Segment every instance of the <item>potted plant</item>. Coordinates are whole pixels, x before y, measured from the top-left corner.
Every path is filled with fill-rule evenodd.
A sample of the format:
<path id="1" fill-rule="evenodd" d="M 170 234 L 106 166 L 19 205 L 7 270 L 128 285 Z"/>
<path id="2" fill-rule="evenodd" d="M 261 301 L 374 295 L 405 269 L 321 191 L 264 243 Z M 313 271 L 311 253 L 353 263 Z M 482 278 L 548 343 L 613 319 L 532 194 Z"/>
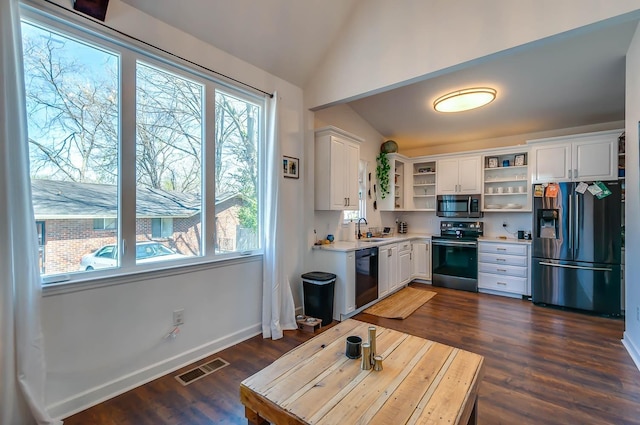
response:
<path id="1" fill-rule="evenodd" d="M 382 199 L 386 198 L 386 195 L 390 193 L 389 184 L 389 175 L 390 167 L 386 152 L 380 152 L 376 159 L 377 166 L 376 169 L 376 175 L 378 182 Z"/>

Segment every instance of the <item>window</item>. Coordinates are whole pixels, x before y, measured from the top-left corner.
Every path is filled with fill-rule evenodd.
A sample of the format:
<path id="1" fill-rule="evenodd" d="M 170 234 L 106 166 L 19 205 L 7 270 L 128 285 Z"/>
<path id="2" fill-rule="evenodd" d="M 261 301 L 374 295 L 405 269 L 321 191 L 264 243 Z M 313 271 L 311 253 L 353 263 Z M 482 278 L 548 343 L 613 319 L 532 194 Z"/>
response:
<path id="1" fill-rule="evenodd" d="M 261 156 L 264 144 L 264 99 L 218 81 L 208 73 L 176 64 L 164 57 L 111 41 L 106 34 L 88 33 L 34 11 L 23 11 L 22 27 L 33 204 L 43 236 L 45 224 L 49 237 L 41 239 L 41 270 L 49 282 L 75 279 L 83 273 L 102 270 L 108 275 L 138 267 L 145 270 L 170 262 L 199 258 L 217 260 L 261 250 Z"/>
<path id="2" fill-rule="evenodd" d="M 258 192 L 259 168 L 258 164 L 259 108 L 254 104 L 227 93 L 219 92 L 216 96 L 216 144 L 215 185 L 217 189 L 216 204 L 216 253 L 252 250 L 258 248 Z"/>
<path id="3" fill-rule="evenodd" d="M 115 218 L 97 218 L 93 220 L 93 229 L 96 230 L 115 230 L 117 227 L 117 219 Z"/>
<path id="4" fill-rule="evenodd" d="M 152 230 L 152 238 L 171 238 L 173 235 L 173 218 L 151 218 Z"/>
<path id="5" fill-rule="evenodd" d="M 367 174 L 367 167 L 368 163 L 360 159 L 359 164 L 358 180 L 359 182 L 359 207 L 357 211 L 343 211 L 343 218 L 344 222 L 354 221 L 355 222 L 362 217 L 366 217 L 366 205 L 367 193 L 370 193 L 371 188 L 366 186 L 371 184 Z"/>

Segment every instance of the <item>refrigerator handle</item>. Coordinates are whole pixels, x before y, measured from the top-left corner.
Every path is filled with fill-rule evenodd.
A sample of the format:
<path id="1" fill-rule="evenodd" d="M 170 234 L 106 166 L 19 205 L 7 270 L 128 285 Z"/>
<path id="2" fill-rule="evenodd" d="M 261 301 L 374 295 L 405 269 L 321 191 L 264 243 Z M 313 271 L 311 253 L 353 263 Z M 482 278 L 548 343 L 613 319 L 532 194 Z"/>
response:
<path id="1" fill-rule="evenodd" d="M 573 225 L 574 227 L 573 218 L 573 204 L 572 200 L 573 196 L 569 196 L 568 200 L 569 212 L 568 216 L 569 220 L 568 227 L 569 236 L 568 234 L 569 244 L 569 250 L 573 251 Z"/>
<path id="2" fill-rule="evenodd" d="M 577 193 L 574 192 L 575 206 L 575 219 L 576 233 L 575 231 L 576 237 L 575 246 L 576 248 L 580 246 L 580 236 L 579 215 L 579 211 L 580 201 Z M 574 257 L 575 259 L 575 254 Z"/>
<path id="3" fill-rule="evenodd" d="M 538 264 L 544 266 L 556 267 L 561 268 L 566 268 L 582 270 L 601 271 L 607 272 L 611 272 L 614 270 L 609 267 L 591 267 L 574 265 L 560 264 L 550 262 L 540 261 L 539 260 Z"/>

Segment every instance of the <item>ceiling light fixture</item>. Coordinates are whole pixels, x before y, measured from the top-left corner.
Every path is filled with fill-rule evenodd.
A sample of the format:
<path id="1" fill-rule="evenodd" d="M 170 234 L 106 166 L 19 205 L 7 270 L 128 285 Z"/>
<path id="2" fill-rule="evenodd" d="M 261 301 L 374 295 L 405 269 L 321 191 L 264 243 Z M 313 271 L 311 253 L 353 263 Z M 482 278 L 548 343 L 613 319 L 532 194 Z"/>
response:
<path id="1" fill-rule="evenodd" d="M 459 112 L 474 109 L 485 105 L 493 101 L 496 97 L 496 90 L 491 88 L 483 87 L 459 90 L 442 96 L 435 100 L 433 105 L 435 110 L 441 112 Z"/>

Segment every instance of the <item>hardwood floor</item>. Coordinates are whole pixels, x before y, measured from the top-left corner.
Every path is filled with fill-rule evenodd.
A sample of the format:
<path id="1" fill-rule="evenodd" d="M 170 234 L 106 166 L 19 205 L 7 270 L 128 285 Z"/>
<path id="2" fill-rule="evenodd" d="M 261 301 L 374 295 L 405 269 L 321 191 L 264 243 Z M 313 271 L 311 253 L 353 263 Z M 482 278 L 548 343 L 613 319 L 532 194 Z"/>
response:
<path id="1" fill-rule="evenodd" d="M 385 319 L 361 313 L 354 318 L 468 350 L 485 356 L 486 373 L 480 387 L 478 414 L 478 424 L 640 424 L 640 373 L 621 343 L 625 321 L 536 306 L 530 302 L 488 295 L 463 292 L 417 284 L 411 286 L 435 291 L 439 294 L 404 320 Z M 242 380 L 261 369 L 286 352 L 313 335 L 297 331 L 287 331 L 285 337 L 277 341 L 265 340 L 258 336 L 220 352 L 200 364 L 217 357 L 225 359 L 230 365 L 185 387 L 175 381 L 174 376 L 191 368 L 187 368 L 156 380 L 66 419 L 64 425 L 91 424 L 143 425 L 148 424 L 246 424 L 244 409 L 239 400 L 239 385 Z"/>

